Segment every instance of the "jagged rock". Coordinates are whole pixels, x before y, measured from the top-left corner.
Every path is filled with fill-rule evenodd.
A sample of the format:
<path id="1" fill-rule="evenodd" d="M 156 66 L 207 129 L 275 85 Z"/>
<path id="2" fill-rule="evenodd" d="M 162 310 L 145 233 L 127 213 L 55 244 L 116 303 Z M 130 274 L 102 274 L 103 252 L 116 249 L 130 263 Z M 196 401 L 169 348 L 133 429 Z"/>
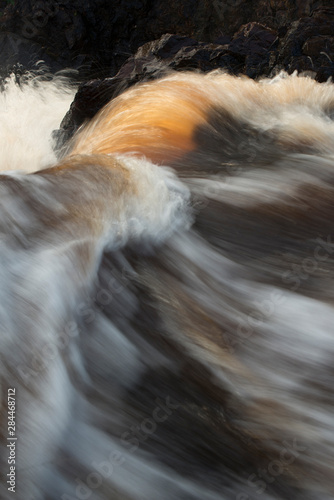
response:
<path id="1" fill-rule="evenodd" d="M 242 0 L 183 0 L 168 0 L 114 0 L 46 0 L 41 1 L 25 0 L 12 0 L 4 10 L 0 19 L 0 31 L 15 34 L 39 45 L 49 57 L 54 59 L 60 66 L 80 69 L 82 75 L 114 76 L 129 57 L 135 53 L 140 46 L 152 40 L 159 39 L 164 33 L 174 33 L 201 41 L 223 45 L 230 42 L 226 37 L 233 37 L 240 27 L 250 22 L 256 22 L 282 33 L 291 22 L 311 14 L 318 7 L 330 7 L 333 0 L 250 0 L 246 2 Z M 252 75 L 256 73 L 257 60 L 247 53 L 246 70 Z M 7 3 L 0 0 L 0 10 Z M 257 51 L 255 40 L 256 36 L 254 32 L 253 45 Z"/>
<path id="2" fill-rule="evenodd" d="M 278 41 L 277 32 L 258 23 L 253 22 L 241 27 L 239 31 L 236 33 L 228 47 L 229 52 L 242 55 L 246 58 L 241 72 L 252 78 L 268 74 L 270 69 L 270 59 L 271 53 L 277 49 Z"/>
<path id="3" fill-rule="evenodd" d="M 290 26 L 285 35 L 280 41 L 277 56 L 277 61 L 274 68 L 276 72 L 282 69 L 284 69 L 290 73 L 296 70 L 299 72 L 304 71 L 312 71 L 319 82 L 326 81 L 329 77 L 334 75 L 334 8 L 322 8 L 316 10 L 312 16 L 303 18 L 295 22 Z"/>

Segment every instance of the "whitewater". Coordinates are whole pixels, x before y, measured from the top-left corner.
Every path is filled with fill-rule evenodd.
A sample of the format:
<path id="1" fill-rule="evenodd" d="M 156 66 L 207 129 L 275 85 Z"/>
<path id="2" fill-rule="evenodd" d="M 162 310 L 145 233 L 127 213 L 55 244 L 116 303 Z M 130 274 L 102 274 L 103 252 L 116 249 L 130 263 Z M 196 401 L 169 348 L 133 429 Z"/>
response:
<path id="1" fill-rule="evenodd" d="M 13 75 L 3 83 L 0 98 L 0 284 L 1 470 L 0 499 L 10 499 L 7 389 L 16 388 L 16 419 L 15 492 L 17 500 L 274 500 L 329 500 L 334 498 L 334 375 L 333 366 L 334 344 L 334 230 L 334 88 L 331 82 L 320 84 L 308 77 L 284 74 L 257 82 L 215 71 L 207 75 L 174 72 L 160 80 L 135 86 L 108 103 L 89 123 L 84 123 L 65 146 L 58 150 L 54 135 L 75 96 L 76 88 L 64 74 L 46 78 L 29 73 L 21 82 Z"/>

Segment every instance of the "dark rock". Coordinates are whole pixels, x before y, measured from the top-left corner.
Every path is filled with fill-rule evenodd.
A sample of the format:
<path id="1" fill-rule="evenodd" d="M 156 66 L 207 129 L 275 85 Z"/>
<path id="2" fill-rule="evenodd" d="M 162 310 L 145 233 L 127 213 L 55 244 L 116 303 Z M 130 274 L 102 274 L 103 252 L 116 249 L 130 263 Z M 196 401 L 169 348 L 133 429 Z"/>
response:
<path id="1" fill-rule="evenodd" d="M 61 150 L 63 144 L 67 142 L 81 124 L 90 119 L 107 103 L 121 91 L 117 89 L 117 82 L 115 78 L 107 78 L 103 80 L 92 80 L 80 86 L 77 92 L 69 110 L 62 121 L 59 129 L 52 134 L 56 144 L 57 151 Z"/>
<path id="2" fill-rule="evenodd" d="M 220 35 L 220 22 L 217 16 L 213 16 L 214 8 L 211 2 L 198 2 L 194 0 L 187 0 L 183 2 L 155 0 L 134 0 L 130 1 L 120 0 L 113 2 L 106 0 L 44 0 L 40 2 L 29 0 L 19 0 L 6 8 L 0 25 L 1 31 L 15 33 L 46 48 L 49 55 L 65 66 L 80 67 L 83 73 L 108 76 L 115 75 L 126 60 L 143 44 L 168 32 L 176 31 L 182 36 L 192 36 L 198 39 L 202 37 L 210 41 Z"/>
<path id="3" fill-rule="evenodd" d="M 278 41 L 277 32 L 258 23 L 253 22 L 241 27 L 239 31 L 236 33 L 228 47 L 231 52 L 245 56 L 244 67 L 241 71 L 252 78 L 255 78 L 269 73 L 269 64 L 271 52 L 275 51 L 277 49 Z"/>
<path id="4" fill-rule="evenodd" d="M 327 46 L 327 37 L 323 36 L 315 36 L 310 38 L 306 41 L 302 47 L 302 52 L 306 55 L 312 57 L 319 55 L 321 51 L 325 51 Z"/>
<path id="5" fill-rule="evenodd" d="M 165 33 L 176 33 L 181 36 L 219 45 L 230 44 L 232 39 L 236 43 L 234 35 L 245 24 L 256 21 L 284 36 L 288 25 L 300 18 L 311 15 L 317 7 L 331 7 L 332 0 L 267 0 L 182 0 L 120 0 L 45 0 L 41 1 L 25 0 L 13 0 L 9 3 L 0 0 L 0 8 L 4 9 L 0 18 L 0 31 L 11 33 L 35 43 L 51 58 L 63 67 L 79 68 L 84 78 L 88 75 L 103 76 L 114 76 L 129 57 L 135 53 L 140 46 L 152 40 L 158 39 Z M 245 48 L 246 70 L 251 76 L 255 75 L 258 62 L 262 65 L 263 54 L 253 60 L 250 51 L 258 52 L 256 37 L 260 35 L 260 48 L 264 50 L 264 33 L 256 34 L 257 28 L 243 34 Z M 329 14 L 323 9 L 325 23 Z M 268 33 L 268 42 L 270 47 L 270 34 Z"/>
<path id="6" fill-rule="evenodd" d="M 278 48 L 277 60 L 272 73 L 284 69 L 290 73 L 296 70 L 299 72 L 304 71 L 313 71 L 318 81 L 324 81 L 334 74 L 334 8 L 322 8 L 314 11 L 312 16 L 303 18 L 291 24 L 285 35 L 280 41 Z"/>
<path id="7" fill-rule="evenodd" d="M 123 73 L 129 65 L 134 64 L 137 72 L 144 74 L 148 72 L 152 72 L 170 69 L 175 70 L 195 70 L 208 71 L 219 68 L 225 67 L 224 60 L 231 53 L 226 45 L 220 45 L 211 43 L 199 42 L 193 39 L 176 35 L 166 34 L 159 39 L 148 43 L 139 48 L 136 54 L 128 60 L 119 73 Z M 239 61 L 236 59 L 228 68 L 236 73 L 238 71 Z"/>
<path id="8" fill-rule="evenodd" d="M 58 71 L 62 69 L 62 65 L 49 56 L 45 50 L 38 44 L 32 41 L 11 33 L 0 33 L 0 79 L 2 80 L 6 78 L 10 73 L 14 72 L 17 77 L 26 71 L 41 69 L 41 64 L 36 64 L 40 61 L 43 60 L 48 69 L 54 72 Z"/>

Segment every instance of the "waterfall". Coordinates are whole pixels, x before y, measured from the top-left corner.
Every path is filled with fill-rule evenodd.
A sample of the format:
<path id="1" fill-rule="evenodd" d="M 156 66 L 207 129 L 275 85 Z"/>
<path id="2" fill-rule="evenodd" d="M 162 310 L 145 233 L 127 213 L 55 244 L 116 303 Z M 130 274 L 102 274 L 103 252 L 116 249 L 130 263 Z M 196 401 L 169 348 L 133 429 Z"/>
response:
<path id="1" fill-rule="evenodd" d="M 18 500 L 236 500 L 271 499 L 322 500 L 334 498 L 333 475 L 334 454 L 333 383 L 334 326 L 333 290 L 334 86 L 330 83 L 320 84 L 308 77 L 284 74 L 257 82 L 215 71 L 207 75 L 174 72 L 158 81 L 137 85 L 117 97 L 78 130 L 62 152 L 56 151 L 53 136 L 74 97 L 75 87 L 62 75 L 47 79 L 31 74 L 19 83 L 13 75 L 4 82 L 0 98 L 1 173 L 0 178 L 0 240 L 1 472 L 0 497 L 6 500 L 16 493 Z"/>

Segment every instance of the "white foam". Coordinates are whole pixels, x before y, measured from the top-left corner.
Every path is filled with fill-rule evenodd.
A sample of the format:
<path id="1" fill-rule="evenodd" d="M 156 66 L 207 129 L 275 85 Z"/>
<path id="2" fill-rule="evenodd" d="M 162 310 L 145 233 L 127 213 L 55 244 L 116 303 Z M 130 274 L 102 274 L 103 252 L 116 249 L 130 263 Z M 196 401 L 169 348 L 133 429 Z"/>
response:
<path id="1" fill-rule="evenodd" d="M 16 81 L 14 74 L 5 81 L 5 89 L 0 94 L 0 171 L 20 171 L 31 172 L 48 166 L 56 162 L 51 136 L 52 131 L 58 128 L 72 101 L 75 93 L 75 88 L 65 79 L 61 77 L 54 77 L 49 81 L 43 81 L 38 77 L 28 79 L 19 85 Z"/>

